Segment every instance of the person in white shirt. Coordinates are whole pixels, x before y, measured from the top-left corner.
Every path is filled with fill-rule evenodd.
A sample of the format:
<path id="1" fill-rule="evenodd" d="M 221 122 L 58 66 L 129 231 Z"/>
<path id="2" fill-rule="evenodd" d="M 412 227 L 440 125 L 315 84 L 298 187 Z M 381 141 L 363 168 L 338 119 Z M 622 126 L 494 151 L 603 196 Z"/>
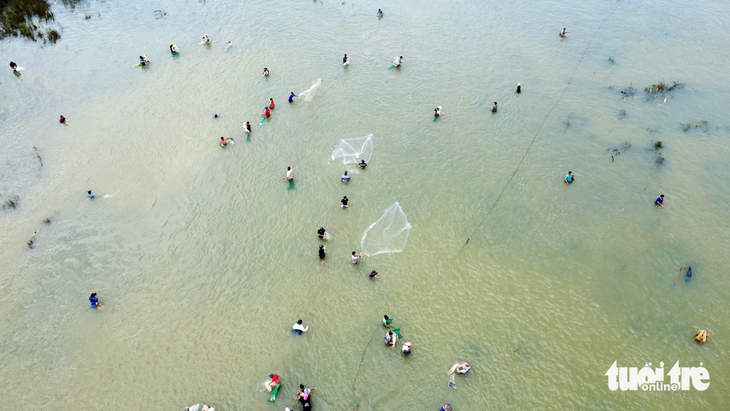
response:
<path id="1" fill-rule="evenodd" d="M 345 171 L 343 176 L 341 177 L 341 181 L 345 183 L 349 182 L 350 178 L 350 176 L 348 176 L 348 172 L 346 171 Z"/>
<path id="2" fill-rule="evenodd" d="M 291 169 L 291 167 L 287 167 L 286 177 L 284 177 L 281 179 L 292 180 L 293 178 L 293 172 Z"/>
<path id="3" fill-rule="evenodd" d="M 359 258 L 363 256 L 363 253 L 357 254 L 354 250 L 352 253 L 352 263 L 354 264 L 358 264 L 358 262 Z"/>
<path id="4" fill-rule="evenodd" d="M 308 326 L 304 327 L 302 324 L 302 320 L 300 318 L 293 326 L 291 331 L 296 334 L 300 335 L 303 333 L 308 331 Z"/>

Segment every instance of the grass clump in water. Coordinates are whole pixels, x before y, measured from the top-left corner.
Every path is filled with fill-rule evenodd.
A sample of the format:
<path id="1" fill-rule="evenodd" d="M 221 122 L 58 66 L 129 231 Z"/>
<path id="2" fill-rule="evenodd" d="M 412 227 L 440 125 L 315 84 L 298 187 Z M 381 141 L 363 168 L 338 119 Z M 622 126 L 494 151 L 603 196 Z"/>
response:
<path id="1" fill-rule="evenodd" d="M 10 37 L 23 37 L 30 40 L 56 43 L 60 38 L 60 33 L 54 29 L 47 29 L 44 33 L 39 26 L 54 21 L 54 16 L 50 8 L 51 4 L 46 0 L 0 0 L 0 40 Z M 69 6 L 73 6 L 81 0 L 62 0 L 62 3 Z"/>
<path id="2" fill-rule="evenodd" d="M 678 90 L 683 88 L 684 84 L 675 81 L 670 85 L 661 81 L 657 83 L 645 88 L 644 90 L 648 95 L 655 94 L 662 94 L 676 89 Z"/>
<path id="3" fill-rule="evenodd" d="M 17 206 L 19 201 L 19 197 L 16 195 L 10 198 L 9 198 L 5 201 L 3 205 L 3 209 L 15 209 Z"/>

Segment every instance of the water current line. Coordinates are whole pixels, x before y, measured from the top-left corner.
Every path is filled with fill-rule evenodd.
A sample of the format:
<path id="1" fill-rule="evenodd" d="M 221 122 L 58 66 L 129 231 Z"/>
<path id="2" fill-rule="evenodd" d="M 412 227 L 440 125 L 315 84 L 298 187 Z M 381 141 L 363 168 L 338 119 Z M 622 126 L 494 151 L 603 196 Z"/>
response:
<path id="1" fill-rule="evenodd" d="M 536 140 L 545 123 L 555 108 L 562 98 L 565 92 L 570 85 L 572 80 L 584 57 L 591 45 L 595 37 L 602 25 L 601 24 L 594 33 L 569 79 L 567 84 L 539 127 L 530 143 L 518 164 L 497 198 L 492 205 L 485 216 L 473 231 L 462 246 L 456 256 L 458 256 L 464 248 L 469 242 L 471 238 L 483 224 L 499 201 L 521 166 L 526 156 Z M 606 20 L 605 18 L 602 22 Z"/>

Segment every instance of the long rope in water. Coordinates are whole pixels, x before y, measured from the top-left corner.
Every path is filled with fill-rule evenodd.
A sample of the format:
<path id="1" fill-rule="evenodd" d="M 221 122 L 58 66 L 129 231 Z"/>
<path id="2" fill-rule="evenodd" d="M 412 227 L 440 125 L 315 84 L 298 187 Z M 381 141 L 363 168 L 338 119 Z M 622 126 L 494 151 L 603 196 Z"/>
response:
<path id="1" fill-rule="evenodd" d="M 363 351 L 356 375 L 353 382 L 353 391 L 355 391 L 355 387 L 357 379 L 358 378 L 362 363 L 365 355 L 369 346 L 372 341 L 374 336 L 377 332 L 379 328 L 376 328 L 369 339 L 369 340 L 366 346 Z"/>
<path id="2" fill-rule="evenodd" d="M 561 100 L 565 92 L 570 85 L 572 80 L 584 57 L 591 45 L 596 35 L 600 29 L 600 25 L 592 36 L 590 41 L 571 75 L 567 84 L 539 127 L 530 143 L 519 162 L 514 171 L 501 191 L 499 195 L 490 208 L 485 216 L 473 231 L 462 246 L 456 256 L 458 256 L 464 248 L 469 242 L 471 238 L 483 224 L 499 201 L 516 174 L 534 143 L 539 135 L 539 134 L 545 123 L 550 116 L 554 109 Z"/>

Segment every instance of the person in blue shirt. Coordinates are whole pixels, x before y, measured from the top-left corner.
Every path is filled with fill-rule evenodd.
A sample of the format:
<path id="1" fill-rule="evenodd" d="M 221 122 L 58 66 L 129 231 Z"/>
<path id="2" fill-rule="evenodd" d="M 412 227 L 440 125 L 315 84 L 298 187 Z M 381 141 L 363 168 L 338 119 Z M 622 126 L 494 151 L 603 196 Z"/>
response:
<path id="1" fill-rule="evenodd" d="M 569 171 L 567 175 L 566 175 L 564 179 L 566 183 L 570 184 L 571 183 L 574 181 L 574 177 L 571 171 Z"/>
<path id="2" fill-rule="evenodd" d="M 293 102 L 293 98 L 298 96 L 296 95 L 292 92 L 291 93 L 289 97 L 288 102 L 292 103 Z"/>
<path id="3" fill-rule="evenodd" d="M 96 298 L 97 293 L 96 292 L 92 292 L 89 298 L 89 300 L 92 308 L 98 308 L 99 306 L 99 301 L 97 297 Z"/>
<path id="4" fill-rule="evenodd" d="M 655 201 L 655 206 L 659 206 L 663 207 L 664 196 L 662 193 Z"/>
<path id="5" fill-rule="evenodd" d="M 348 176 L 348 172 L 346 170 L 341 178 L 342 182 L 346 183 L 349 182 L 350 178 L 350 176 Z"/>
<path id="6" fill-rule="evenodd" d="M 95 198 L 95 195 L 93 195 L 91 190 L 90 189 L 87 193 L 87 197 L 91 199 Z"/>

